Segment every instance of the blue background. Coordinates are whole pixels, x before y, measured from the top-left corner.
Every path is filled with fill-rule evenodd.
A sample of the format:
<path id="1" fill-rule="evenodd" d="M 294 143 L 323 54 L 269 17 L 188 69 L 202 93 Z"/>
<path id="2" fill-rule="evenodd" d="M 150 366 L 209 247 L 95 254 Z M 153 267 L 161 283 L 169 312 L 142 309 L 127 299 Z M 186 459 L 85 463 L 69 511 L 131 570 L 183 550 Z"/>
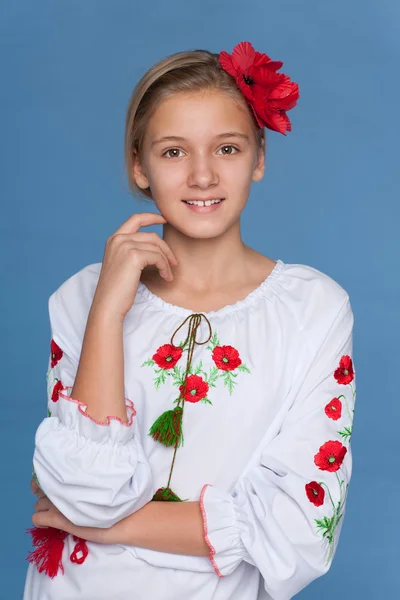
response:
<path id="1" fill-rule="evenodd" d="M 399 93 L 399 4 L 393 0 L 322 1 L 185 1 L 141 3 L 126 0 L 12 1 L 0 6 L 1 128 L 1 202 L 0 237 L 2 293 L 0 297 L 2 418 L 1 423 L 2 490 L 1 599 L 21 599 L 31 539 L 24 532 L 30 526 L 35 497 L 30 493 L 31 465 L 35 431 L 46 410 L 46 376 L 50 334 L 47 307 L 48 297 L 64 280 L 88 264 L 102 261 L 105 241 L 132 213 L 154 209 L 131 198 L 123 174 L 123 139 L 125 111 L 133 87 L 148 68 L 171 52 L 200 48 L 230 52 L 239 41 L 250 40 L 256 49 L 284 62 L 283 71 L 300 85 L 301 99 L 290 115 L 294 130 L 287 137 L 268 131 L 267 169 L 263 180 L 254 185 L 243 218 L 243 241 L 271 258 L 314 266 L 337 280 L 349 292 L 355 317 L 353 356 L 357 373 L 357 398 L 353 437 L 353 476 L 339 548 L 330 571 L 296 596 L 306 599 L 399 598 L 398 433 L 400 412 L 394 379 L 399 365 L 399 279 L 398 275 L 399 243 L 398 111 Z"/>

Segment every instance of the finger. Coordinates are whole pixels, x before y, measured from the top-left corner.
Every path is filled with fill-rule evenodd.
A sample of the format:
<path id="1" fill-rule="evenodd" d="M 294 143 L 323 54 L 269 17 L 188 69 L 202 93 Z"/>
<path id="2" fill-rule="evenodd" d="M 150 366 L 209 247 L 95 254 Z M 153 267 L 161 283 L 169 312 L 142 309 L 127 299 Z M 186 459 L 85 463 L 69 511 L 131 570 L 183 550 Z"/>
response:
<path id="1" fill-rule="evenodd" d="M 32 493 L 36 494 L 39 489 L 40 489 L 36 479 L 35 477 L 32 477 L 30 484 Z"/>
<path id="2" fill-rule="evenodd" d="M 42 498 L 47 497 L 44 491 L 40 488 L 39 489 L 37 493 L 36 492 L 38 500 Z"/>
<path id="3" fill-rule="evenodd" d="M 156 251 L 147 250 L 145 253 L 145 257 L 147 265 L 155 265 L 158 269 L 162 277 L 169 280 L 173 279 L 172 272 L 168 262 L 164 256 L 164 255 Z"/>
<path id="4" fill-rule="evenodd" d="M 146 264 L 155 264 L 159 270 L 161 275 L 169 279 L 173 279 L 173 274 L 169 262 L 167 258 L 161 249 L 153 244 L 142 242 L 135 242 L 135 248 L 139 249 L 140 251 L 145 253 L 145 257 L 149 262 Z"/>
<path id="5" fill-rule="evenodd" d="M 131 235 L 131 239 L 147 242 L 156 244 L 161 248 L 164 253 L 172 263 L 178 264 L 178 261 L 175 255 L 169 246 L 157 233 L 153 232 L 139 232 Z"/>
<path id="6" fill-rule="evenodd" d="M 42 497 L 34 504 L 34 508 L 36 512 L 48 511 L 52 506 L 52 504 L 50 500 L 46 497 Z"/>
<path id="7" fill-rule="evenodd" d="M 160 214 L 158 213 L 146 212 L 143 213 L 136 213 L 132 215 L 115 231 L 113 235 L 120 233 L 133 233 L 138 231 L 142 227 L 148 226 L 154 224 L 164 224 L 168 221 Z"/>

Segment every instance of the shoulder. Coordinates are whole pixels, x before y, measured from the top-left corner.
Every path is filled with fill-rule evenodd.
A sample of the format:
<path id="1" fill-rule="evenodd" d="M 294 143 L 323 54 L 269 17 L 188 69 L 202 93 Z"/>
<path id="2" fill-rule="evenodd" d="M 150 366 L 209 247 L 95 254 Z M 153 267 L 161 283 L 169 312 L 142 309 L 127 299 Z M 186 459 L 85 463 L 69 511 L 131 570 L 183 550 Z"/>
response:
<path id="1" fill-rule="evenodd" d="M 75 359 L 79 359 L 82 342 L 88 316 L 96 289 L 101 269 L 103 263 L 93 263 L 84 267 L 65 280 L 50 296 L 48 302 L 48 307 L 52 336 L 61 347 Z"/>
<path id="2" fill-rule="evenodd" d="M 287 292 L 287 300 L 296 316 L 301 329 L 310 328 L 313 324 L 317 329 L 328 327 L 342 314 L 346 313 L 352 318 L 352 311 L 348 292 L 341 284 L 328 274 L 310 265 L 293 263 L 285 263 L 282 275 L 281 286 Z"/>

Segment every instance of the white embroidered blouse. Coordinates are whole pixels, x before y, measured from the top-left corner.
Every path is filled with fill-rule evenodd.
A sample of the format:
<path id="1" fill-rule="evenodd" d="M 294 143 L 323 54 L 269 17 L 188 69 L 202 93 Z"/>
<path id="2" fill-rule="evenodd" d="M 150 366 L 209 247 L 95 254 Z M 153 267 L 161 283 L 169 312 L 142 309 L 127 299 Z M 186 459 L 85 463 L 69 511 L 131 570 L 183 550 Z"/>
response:
<path id="1" fill-rule="evenodd" d="M 126 424 L 111 416 L 107 425 L 97 423 L 85 413 L 85 405 L 69 396 L 78 366 L 85 327 L 102 263 L 89 264 L 64 282 L 48 299 L 52 339 L 48 374 L 48 415 L 37 428 L 33 461 L 35 474 L 46 495 L 70 521 L 80 526 L 109 527 L 151 501 L 158 488 L 166 487 L 174 450 L 150 435 L 150 429 L 157 430 L 157 419 L 178 406 L 180 397 L 184 398 L 181 420 L 183 442 L 177 450 L 170 486 L 182 500 L 201 500 L 205 539 L 211 553 L 206 557 L 172 554 L 131 546 L 87 543 L 87 556 L 72 561 L 76 540 L 68 534 L 62 556 L 63 571 L 52 578 L 30 563 L 26 579 L 24 600 L 145 600 L 287 600 L 329 569 L 339 540 L 352 466 L 350 442 L 355 400 L 355 377 L 352 355 L 353 314 L 348 294 L 334 279 L 310 266 L 278 261 L 269 276 L 246 298 L 216 311 L 200 314 L 165 302 L 140 282 L 134 303 L 123 325 L 126 405 L 130 422 Z M 190 326 L 197 318 L 197 332 L 189 371 L 187 339 Z"/>

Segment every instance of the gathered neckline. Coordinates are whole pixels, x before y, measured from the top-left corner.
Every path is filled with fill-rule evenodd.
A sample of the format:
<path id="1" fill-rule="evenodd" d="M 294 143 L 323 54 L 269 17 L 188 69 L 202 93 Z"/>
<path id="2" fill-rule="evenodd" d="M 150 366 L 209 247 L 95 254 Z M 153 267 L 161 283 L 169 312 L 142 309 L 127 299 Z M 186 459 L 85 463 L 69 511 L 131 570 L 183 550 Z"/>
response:
<path id="1" fill-rule="evenodd" d="M 278 280 L 283 272 L 286 265 L 281 259 L 277 259 L 275 265 L 269 275 L 262 281 L 260 285 L 252 291 L 243 299 L 231 304 L 226 305 L 217 310 L 213 311 L 197 313 L 205 315 L 207 317 L 215 317 L 225 315 L 240 310 L 247 309 L 257 300 L 271 290 L 274 285 Z M 164 300 L 159 296 L 152 292 L 143 282 L 139 280 L 137 291 L 148 302 L 164 311 L 173 312 L 182 316 L 188 316 L 197 312 L 171 303 Z"/>

